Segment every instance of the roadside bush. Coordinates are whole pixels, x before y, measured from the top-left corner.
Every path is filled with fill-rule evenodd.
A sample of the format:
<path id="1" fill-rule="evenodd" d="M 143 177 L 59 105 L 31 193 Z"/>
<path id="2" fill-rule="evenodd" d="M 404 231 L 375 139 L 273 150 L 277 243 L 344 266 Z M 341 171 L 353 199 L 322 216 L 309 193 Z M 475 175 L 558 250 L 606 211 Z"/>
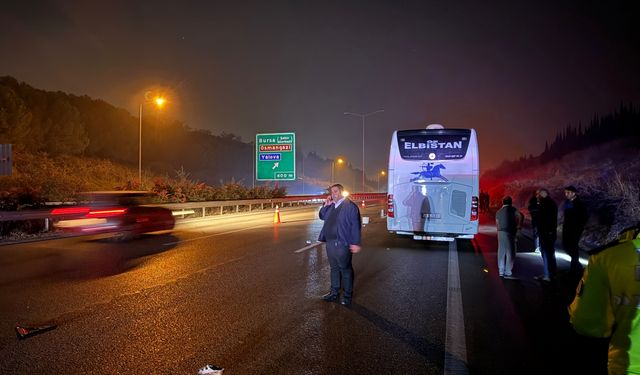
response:
<path id="1" fill-rule="evenodd" d="M 150 190 L 156 193 L 160 202 L 170 202 L 177 203 L 212 200 L 215 195 L 215 190 L 211 187 L 203 183 L 191 181 L 185 178 L 181 178 L 180 180 L 173 180 L 166 178 L 158 178 L 154 180 L 152 188 Z"/>
<path id="2" fill-rule="evenodd" d="M 582 241 L 586 247 L 591 248 L 613 241 L 622 230 L 640 223 L 640 179 L 629 177 L 623 177 L 618 171 L 613 171 L 610 176 L 606 176 L 596 183 L 585 185 L 588 192 L 588 207 L 591 214 L 590 221 Z"/>
<path id="3" fill-rule="evenodd" d="M 142 181 L 138 181 L 137 170 L 102 159 L 67 156 L 63 155 L 52 158 L 45 153 L 33 154 L 17 150 L 14 154 L 13 176 L 0 176 L 0 211 L 12 211 L 43 206 L 45 202 L 63 202 L 74 201 L 80 192 L 102 190 L 149 190 L 156 193 L 155 203 L 247 199 L 266 199 L 286 196 L 286 187 L 259 186 L 254 188 L 247 188 L 234 181 L 215 188 L 204 183 L 190 180 L 189 174 L 182 169 L 176 171 L 176 178 L 154 176 L 148 171 L 144 171 Z M 33 221 L 0 222 L 0 236 L 20 238 L 44 231 L 44 220 L 31 220 Z"/>
<path id="4" fill-rule="evenodd" d="M 243 186 L 237 183 L 234 182 L 223 185 L 217 191 L 216 198 L 220 200 L 236 200 L 249 199 L 249 190 Z"/>
<path id="5" fill-rule="evenodd" d="M 11 211 L 19 210 L 25 207 L 40 207 L 45 201 L 39 190 L 33 189 L 29 187 L 13 187 L 6 190 L 0 191 L 0 210 Z"/>
<path id="6" fill-rule="evenodd" d="M 492 186 L 491 191 L 493 203 L 505 195 L 511 195 L 514 199 L 514 205 L 527 215 L 526 209 L 528 200 L 540 186 L 547 188 L 558 205 L 559 219 L 558 233 L 564 220 L 562 205 L 564 201 L 564 187 L 571 185 L 578 187 L 579 195 L 587 207 L 589 214 L 589 218 L 581 242 L 582 248 L 591 249 L 613 241 L 622 230 L 640 222 L 640 160 L 600 160 L 600 164 L 578 163 L 582 159 L 575 155 L 569 155 L 569 161 L 563 160 L 543 166 L 534 170 L 530 170 L 526 176 L 520 174 L 517 178 Z"/>

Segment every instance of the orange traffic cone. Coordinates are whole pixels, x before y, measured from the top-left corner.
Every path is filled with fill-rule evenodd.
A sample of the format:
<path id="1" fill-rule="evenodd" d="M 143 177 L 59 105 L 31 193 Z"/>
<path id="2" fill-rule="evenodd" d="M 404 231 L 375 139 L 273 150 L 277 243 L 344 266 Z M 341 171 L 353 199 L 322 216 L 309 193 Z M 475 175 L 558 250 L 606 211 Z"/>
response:
<path id="1" fill-rule="evenodd" d="M 273 223 L 281 223 L 280 214 L 279 206 L 277 204 L 275 210 L 273 219 Z"/>

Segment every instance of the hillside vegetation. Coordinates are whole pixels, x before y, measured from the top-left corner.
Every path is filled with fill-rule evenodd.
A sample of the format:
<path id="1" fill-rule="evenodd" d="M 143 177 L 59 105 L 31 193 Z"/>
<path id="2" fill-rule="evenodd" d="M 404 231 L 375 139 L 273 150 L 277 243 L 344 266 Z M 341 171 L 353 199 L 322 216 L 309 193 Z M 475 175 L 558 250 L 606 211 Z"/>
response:
<path id="1" fill-rule="evenodd" d="M 79 192 L 101 190 L 148 190 L 156 193 L 158 202 L 176 202 L 239 199 L 251 199 L 279 197 L 286 195 L 286 187 L 262 186 L 254 188 L 247 188 L 233 181 L 228 182 L 214 187 L 191 179 L 188 173 L 181 169 L 174 172 L 173 176 L 155 174 L 144 170 L 142 183 L 138 183 L 138 170 L 106 159 L 63 155 L 53 158 L 44 153 L 34 154 L 18 150 L 14 155 L 14 170 L 12 176 L 0 176 L 0 210 L 13 210 L 28 206 L 37 206 L 45 202 L 58 202 L 73 201 Z"/>
<path id="2" fill-rule="evenodd" d="M 493 206 L 499 206 L 503 196 L 508 195 L 514 197 L 514 205 L 526 212 L 527 203 L 538 188 L 547 188 L 559 206 L 560 220 L 558 224 L 562 223 L 562 204 L 564 200 L 564 186 L 573 185 L 579 189 L 579 194 L 585 202 L 589 210 L 590 218 L 582 240 L 582 246 L 588 249 L 602 245 L 612 240 L 623 229 L 640 223 L 640 113 L 632 108 L 622 106 L 618 112 L 593 121 L 589 127 L 577 131 L 573 128 L 569 127 L 559 134 L 551 145 L 546 145 L 545 151 L 536 157 L 524 157 L 519 160 L 506 162 L 496 169 L 485 173 L 481 179 L 481 190 L 489 192 Z"/>
<path id="3" fill-rule="evenodd" d="M 102 100 L 60 92 L 43 91 L 11 77 L 0 77 L 0 144 L 13 144 L 14 150 L 35 154 L 45 154 L 52 158 L 72 156 L 110 160 L 115 163 L 136 168 L 138 164 L 139 118 Z M 150 106 L 143 120 L 142 155 L 142 165 L 154 173 L 173 175 L 174 171 L 184 169 L 195 179 L 211 185 L 217 184 L 221 181 L 235 181 L 246 186 L 253 185 L 253 169 L 254 141 L 244 142 L 236 135 L 227 133 L 216 135 L 207 130 L 191 128 L 181 121 L 169 121 Z M 296 157 L 297 175 L 305 178 L 307 192 L 326 187 L 330 179 L 332 161 L 310 151 L 306 155 L 298 150 Z M 345 164 L 340 171 L 343 181 L 360 181 L 360 171 Z M 299 193 L 302 189 L 302 180 L 280 183 Z M 367 180 L 369 187 L 375 186 L 375 181 Z"/>

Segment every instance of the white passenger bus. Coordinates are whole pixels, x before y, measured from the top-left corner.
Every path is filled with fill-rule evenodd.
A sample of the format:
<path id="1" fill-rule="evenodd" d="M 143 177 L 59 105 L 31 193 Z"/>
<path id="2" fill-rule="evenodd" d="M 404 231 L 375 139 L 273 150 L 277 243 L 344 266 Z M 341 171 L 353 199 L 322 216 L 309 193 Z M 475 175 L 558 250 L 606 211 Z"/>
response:
<path id="1" fill-rule="evenodd" d="M 474 129 L 445 129 L 442 125 L 434 124 L 424 129 L 394 131 L 391 141 L 388 172 L 388 194 L 387 227 L 390 232 L 405 235 L 409 235 L 418 240 L 453 241 L 457 238 L 472 239 L 478 231 L 479 162 L 477 136 Z"/>

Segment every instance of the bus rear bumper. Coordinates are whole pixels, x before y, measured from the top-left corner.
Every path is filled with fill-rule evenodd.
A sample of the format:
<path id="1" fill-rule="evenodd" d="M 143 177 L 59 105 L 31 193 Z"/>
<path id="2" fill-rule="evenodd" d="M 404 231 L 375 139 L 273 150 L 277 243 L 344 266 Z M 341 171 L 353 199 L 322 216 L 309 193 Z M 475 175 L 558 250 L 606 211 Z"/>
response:
<path id="1" fill-rule="evenodd" d="M 412 236 L 414 240 L 426 240 L 431 241 L 452 242 L 458 239 L 473 239 L 475 234 L 452 234 L 448 233 L 428 234 L 424 234 L 412 232 L 399 231 L 395 231 L 396 234 L 403 235 L 407 235 Z M 389 232 L 394 233 L 394 230 Z"/>

